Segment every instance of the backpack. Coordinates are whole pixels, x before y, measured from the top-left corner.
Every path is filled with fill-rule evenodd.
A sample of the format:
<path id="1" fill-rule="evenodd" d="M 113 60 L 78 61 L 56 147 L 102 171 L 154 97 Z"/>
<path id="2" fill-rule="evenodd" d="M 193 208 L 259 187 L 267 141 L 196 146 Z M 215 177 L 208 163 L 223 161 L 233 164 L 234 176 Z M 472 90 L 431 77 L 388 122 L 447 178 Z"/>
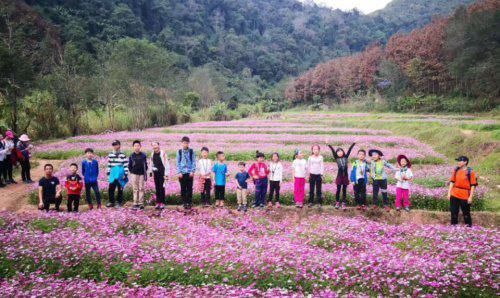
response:
<path id="1" fill-rule="evenodd" d="M 472 169 L 471 167 L 467 167 L 467 176 L 469 184 L 470 186 L 471 184 L 471 177 Z M 460 168 L 458 167 L 456 167 L 454 173 L 454 179 L 456 182 L 456 175 L 459 169 L 460 171 Z"/>
<path id="2" fill-rule="evenodd" d="M 180 164 L 182 157 L 182 149 L 179 149 L 178 154 L 177 163 Z M 193 149 L 190 148 L 188 149 L 190 162 L 194 161 L 193 160 Z"/>

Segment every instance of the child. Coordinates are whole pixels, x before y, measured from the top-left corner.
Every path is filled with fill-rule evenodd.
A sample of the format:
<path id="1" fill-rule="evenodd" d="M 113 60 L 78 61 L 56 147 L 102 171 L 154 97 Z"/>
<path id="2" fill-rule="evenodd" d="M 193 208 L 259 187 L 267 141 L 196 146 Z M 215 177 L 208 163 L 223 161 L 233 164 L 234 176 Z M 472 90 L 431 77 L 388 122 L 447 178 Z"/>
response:
<path id="1" fill-rule="evenodd" d="M 196 157 L 195 153 L 193 149 L 189 148 L 190 141 L 189 137 L 185 136 L 181 139 L 182 145 L 182 149 L 178 150 L 176 158 L 177 162 L 177 173 L 179 180 L 181 188 L 181 195 L 183 203 L 184 209 L 189 210 L 192 208 L 192 202 L 193 184 L 194 174 L 196 170 Z"/>
<path id="2" fill-rule="evenodd" d="M 97 209 L 101 209 L 101 196 L 98 184 L 99 168 L 98 162 L 95 159 L 94 152 L 92 148 L 86 148 L 85 151 L 86 158 L 82 162 L 82 174 L 84 177 L 84 182 L 86 199 L 88 206 L 89 210 L 93 209 L 91 194 L 91 190 L 93 190 L 96 198 L 97 205 Z"/>
<path id="3" fill-rule="evenodd" d="M 165 182 L 169 180 L 170 168 L 168 157 L 165 151 L 161 150 L 158 142 L 154 141 L 156 142 L 152 142 L 153 151 L 151 155 L 150 160 L 152 167 L 152 173 L 154 181 L 155 186 L 156 202 L 155 210 L 163 210 L 165 207 Z"/>
<path id="4" fill-rule="evenodd" d="M 227 170 L 227 166 L 225 163 L 225 156 L 222 151 L 218 151 L 216 155 L 217 161 L 214 166 L 212 170 L 214 174 L 215 186 L 215 191 L 216 207 L 224 208 L 226 177 L 229 175 Z"/>
<path id="5" fill-rule="evenodd" d="M 357 210 L 365 210 L 366 206 L 366 186 L 368 183 L 368 173 L 370 172 L 370 168 L 368 164 L 365 159 L 366 155 L 366 151 L 363 149 L 358 150 L 358 158 L 353 164 L 353 168 L 352 168 L 350 180 L 354 182 L 354 189 L 355 199 L 357 206 Z"/>
<path id="6" fill-rule="evenodd" d="M 322 202 L 322 186 L 324 170 L 324 162 L 323 157 L 320 153 L 320 145 L 313 145 L 311 149 L 312 155 L 308 157 L 307 166 L 310 174 L 309 179 L 310 188 L 309 197 L 309 207 L 314 207 L 314 194 L 316 189 L 316 195 L 318 203 L 321 208 Z"/>
<path id="7" fill-rule="evenodd" d="M 6 180 L 4 184 L 3 175 L 6 165 L 5 162 L 7 149 L 5 147 L 3 140 L 3 136 L 4 135 L 0 134 L 0 188 L 3 188 L 7 186 L 7 182 Z"/>
<path id="8" fill-rule="evenodd" d="M 33 182 L 31 179 L 30 168 L 31 170 L 30 161 L 30 151 L 33 147 L 30 143 L 29 145 L 30 140 L 28 136 L 29 135 L 23 134 L 19 139 L 19 141 L 17 147 L 18 149 L 21 153 L 23 158 L 20 160 L 21 168 L 21 175 L 22 179 L 25 184 L 32 184 Z"/>
<path id="9" fill-rule="evenodd" d="M 257 162 L 253 164 L 248 171 L 252 178 L 254 182 L 255 186 L 255 201 L 252 207 L 254 208 L 258 207 L 260 208 L 264 208 L 266 203 L 266 196 L 268 184 L 268 176 L 270 172 L 268 166 L 264 162 L 265 156 L 262 152 L 256 151 L 256 156 Z"/>
<path id="10" fill-rule="evenodd" d="M 273 201 L 273 196 L 275 197 L 276 203 L 276 207 L 280 209 L 280 201 L 279 203 L 280 195 L 280 184 L 282 180 L 283 176 L 283 167 L 280 161 L 280 155 L 275 151 L 272 155 L 271 162 L 269 166 L 270 172 L 270 187 L 269 202 L 269 206 L 272 207 Z"/>
<path id="11" fill-rule="evenodd" d="M 236 191 L 237 195 L 238 211 L 242 211 L 247 212 L 247 196 L 248 180 L 250 179 L 250 175 L 248 173 L 245 169 L 246 164 L 243 162 L 239 162 L 238 164 L 239 168 L 239 172 L 237 173 L 235 177 L 237 186 L 237 190 Z"/>
<path id="12" fill-rule="evenodd" d="M 410 184 L 413 178 L 413 174 L 411 168 L 411 163 L 409 159 L 404 155 L 400 155 L 396 158 L 400 169 L 396 172 L 395 177 L 397 181 L 396 195 L 396 199 L 395 203 L 397 211 L 400 211 L 403 206 L 405 211 L 409 212 L 410 210 L 409 190 Z"/>
<path id="13" fill-rule="evenodd" d="M 388 168 L 395 172 L 398 169 L 383 159 L 383 154 L 380 150 L 374 149 L 369 150 L 369 155 L 372 159 L 370 169 L 371 176 L 373 180 L 373 199 L 374 209 L 378 209 L 378 196 L 379 190 L 381 190 L 383 199 L 383 203 L 385 210 L 389 212 L 390 210 L 387 192 L 387 175 L 384 168 Z"/>
<path id="14" fill-rule="evenodd" d="M 138 139 L 133 142 L 133 148 L 134 152 L 130 155 L 129 160 L 128 166 L 130 174 L 130 179 L 132 184 L 133 192 L 133 205 L 132 209 L 144 209 L 144 202 L 145 182 L 147 179 L 147 173 L 148 169 L 147 156 L 141 150 L 141 143 Z"/>
<path id="15" fill-rule="evenodd" d="M 210 195 L 212 182 L 211 178 L 212 170 L 212 163 L 209 158 L 208 160 L 209 150 L 206 146 L 201 149 L 201 157 L 198 161 L 197 170 L 198 168 L 201 190 L 201 202 L 205 208 L 210 206 Z"/>
<path id="16" fill-rule="evenodd" d="M 121 143 L 118 139 L 112 142 L 113 150 L 108 156 L 107 174 L 109 177 L 109 187 L 108 191 L 109 195 L 109 202 L 105 207 L 115 207 L 115 191 L 117 188 L 118 192 L 117 200 L 118 204 L 117 207 L 122 207 L 123 201 L 123 190 L 128 181 L 128 176 L 129 172 L 127 158 L 125 153 L 121 152 Z"/>
<path id="17" fill-rule="evenodd" d="M 79 204 L 81 196 L 81 191 L 83 187 L 82 178 L 77 174 L 78 166 L 75 162 L 70 165 L 70 175 L 67 176 L 65 186 L 67 190 L 68 199 L 67 204 L 67 211 L 70 212 L 75 211 L 73 212 L 78 212 Z"/>
<path id="18" fill-rule="evenodd" d="M 56 211 L 60 211 L 60 205 L 62 201 L 62 197 L 61 194 L 62 190 L 60 184 L 59 178 L 53 176 L 53 166 L 50 164 L 45 164 L 44 167 L 44 177 L 40 179 L 39 184 L 38 192 L 39 202 L 38 206 L 40 210 L 44 210 L 48 212 L 50 207 L 51 202 L 55 204 Z"/>
<path id="19" fill-rule="evenodd" d="M 344 149 L 340 148 L 335 150 L 331 145 L 328 145 L 337 164 L 338 168 L 337 176 L 335 183 L 337 187 L 336 192 L 336 203 L 335 208 L 338 209 L 340 208 L 340 194 L 342 190 L 342 209 L 346 211 L 346 206 L 347 186 L 349 185 L 348 166 L 348 159 L 355 144 L 356 143 L 352 143 L 348 150 L 345 154 Z"/>
<path id="20" fill-rule="evenodd" d="M 448 196 L 449 201 L 450 199 L 451 223 L 453 225 L 458 225 L 458 215 L 461 208 L 465 224 L 470 227 L 472 226 L 472 220 L 470 211 L 470 207 L 472 203 L 475 189 L 478 185 L 476 175 L 472 168 L 468 167 L 469 159 L 465 156 L 461 156 L 456 159 L 457 165 L 450 180 Z"/>
<path id="21" fill-rule="evenodd" d="M 305 194 L 305 180 L 307 168 L 307 163 L 301 150 L 295 150 L 294 160 L 292 164 L 292 171 L 294 179 L 294 195 L 296 207 L 301 208 L 303 207 Z"/>

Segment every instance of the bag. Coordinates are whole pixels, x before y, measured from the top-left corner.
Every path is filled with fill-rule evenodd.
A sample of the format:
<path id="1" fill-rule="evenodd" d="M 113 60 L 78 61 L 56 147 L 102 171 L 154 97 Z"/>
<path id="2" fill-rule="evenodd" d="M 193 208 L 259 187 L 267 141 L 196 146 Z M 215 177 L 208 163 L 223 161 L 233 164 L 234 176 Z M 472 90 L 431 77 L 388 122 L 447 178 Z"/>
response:
<path id="1" fill-rule="evenodd" d="M 14 148 L 12 153 L 13 157 L 15 154 L 17 161 L 21 162 L 25 161 L 25 157 L 22 152 L 23 151 L 21 151 L 16 148 Z"/>
<path id="2" fill-rule="evenodd" d="M 467 176 L 469 184 L 469 189 L 471 186 L 471 175 L 472 169 L 471 167 L 467 167 Z M 456 175 L 459 169 L 460 171 L 460 169 L 458 166 L 456 169 L 455 167 L 454 176 L 455 181 L 456 179 Z"/>

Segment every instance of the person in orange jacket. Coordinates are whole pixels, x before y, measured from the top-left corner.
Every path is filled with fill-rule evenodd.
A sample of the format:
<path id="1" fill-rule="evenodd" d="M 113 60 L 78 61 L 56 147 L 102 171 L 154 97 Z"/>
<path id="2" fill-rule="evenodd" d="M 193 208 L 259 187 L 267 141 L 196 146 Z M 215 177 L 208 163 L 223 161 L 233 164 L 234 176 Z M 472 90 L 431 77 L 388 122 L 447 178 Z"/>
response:
<path id="1" fill-rule="evenodd" d="M 83 187 L 82 178 L 77 172 L 78 170 L 78 166 L 75 162 L 70 165 L 70 175 L 67 176 L 65 186 L 67 190 L 68 199 L 67 206 L 67 212 L 78 212 L 79 204 L 81 196 L 81 192 Z"/>
<path id="2" fill-rule="evenodd" d="M 450 180 L 450 185 L 448 195 L 448 199 L 450 200 L 451 222 L 452 226 L 458 224 L 458 215 L 461 208 L 464 219 L 465 225 L 472 226 L 472 221 L 470 209 L 472 202 L 475 189 L 478 184 L 475 172 L 468 166 L 469 160 L 466 156 L 461 156 L 456 159 L 457 163 L 457 166 L 454 171 Z"/>

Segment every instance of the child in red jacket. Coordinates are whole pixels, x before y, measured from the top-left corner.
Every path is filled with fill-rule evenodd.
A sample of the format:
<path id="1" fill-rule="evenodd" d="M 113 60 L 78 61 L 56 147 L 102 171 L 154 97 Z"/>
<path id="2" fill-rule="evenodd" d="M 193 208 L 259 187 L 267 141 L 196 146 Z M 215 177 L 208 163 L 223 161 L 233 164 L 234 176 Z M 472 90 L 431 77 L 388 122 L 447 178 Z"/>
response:
<path id="1" fill-rule="evenodd" d="M 70 165 L 70 172 L 71 174 L 67 176 L 65 186 L 66 187 L 68 196 L 67 209 L 68 212 L 78 212 L 78 209 L 81 196 L 81 193 L 83 186 L 82 180 L 79 174 L 77 174 L 78 168 L 77 164 L 74 163 Z"/>

